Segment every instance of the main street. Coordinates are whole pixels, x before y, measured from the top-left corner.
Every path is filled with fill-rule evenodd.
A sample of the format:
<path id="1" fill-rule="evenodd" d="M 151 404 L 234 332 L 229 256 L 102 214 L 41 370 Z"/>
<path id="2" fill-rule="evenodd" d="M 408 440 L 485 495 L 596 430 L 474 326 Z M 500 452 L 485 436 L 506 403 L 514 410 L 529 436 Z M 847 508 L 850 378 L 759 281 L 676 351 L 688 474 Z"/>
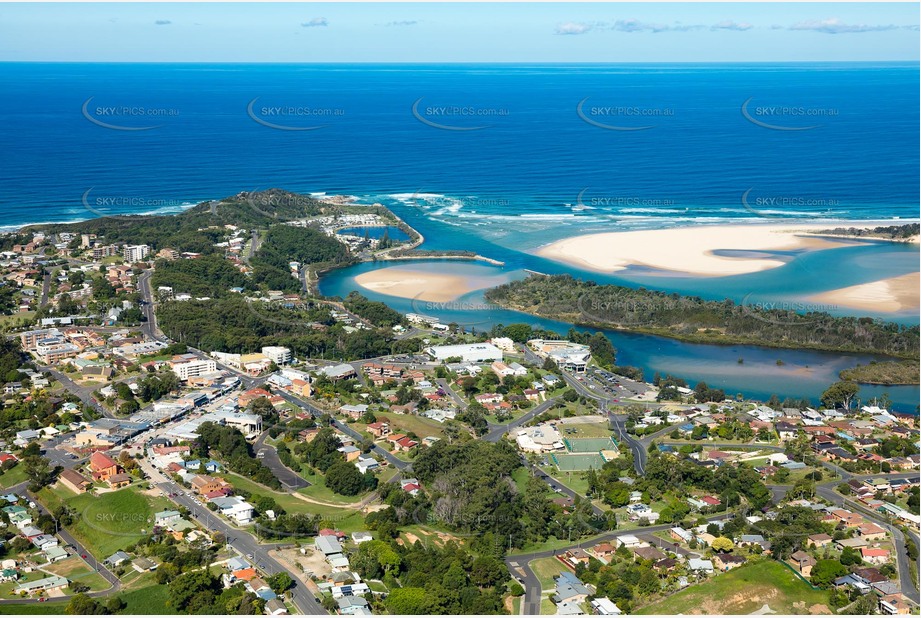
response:
<path id="1" fill-rule="evenodd" d="M 324 615 L 328 614 L 313 594 L 300 579 L 299 574 L 290 572 L 269 554 L 269 550 L 277 547 L 281 544 L 262 544 L 252 535 L 244 530 L 233 527 L 218 515 L 212 512 L 199 500 L 190 496 L 185 488 L 180 486 L 164 475 L 145 459 L 140 459 L 140 465 L 153 484 L 178 505 L 186 508 L 192 517 L 205 529 L 223 534 L 227 544 L 267 573 L 272 574 L 284 571 L 292 575 L 294 586 L 289 593 L 292 601 L 303 615 Z"/>

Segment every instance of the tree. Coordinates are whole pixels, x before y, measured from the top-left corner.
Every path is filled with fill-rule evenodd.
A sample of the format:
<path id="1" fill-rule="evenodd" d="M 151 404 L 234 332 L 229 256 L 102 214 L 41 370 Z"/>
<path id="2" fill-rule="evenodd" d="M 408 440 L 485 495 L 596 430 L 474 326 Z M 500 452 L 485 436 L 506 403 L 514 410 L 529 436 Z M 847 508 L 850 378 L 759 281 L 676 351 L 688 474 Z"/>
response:
<path id="1" fill-rule="evenodd" d="M 734 544 L 732 540 L 728 538 L 724 537 L 718 537 L 711 542 L 711 547 L 715 550 L 721 552 L 731 552 L 734 548 Z"/>
<path id="2" fill-rule="evenodd" d="M 856 549 L 849 547 L 845 547 L 842 552 L 839 558 L 841 564 L 845 566 L 858 565 L 862 564 L 862 558 L 860 553 Z"/>
<path id="3" fill-rule="evenodd" d="M 522 596 L 525 591 L 523 587 L 517 582 L 513 582 L 509 589 L 511 595 L 517 597 Z"/>
<path id="4" fill-rule="evenodd" d="M 326 486 L 333 491 L 342 495 L 351 496 L 359 494 L 364 486 L 364 479 L 361 473 L 354 464 L 346 462 L 339 462 L 334 464 L 327 470 L 326 477 Z"/>
<path id="5" fill-rule="evenodd" d="M 290 575 L 286 571 L 281 571 L 267 578 L 267 582 L 276 594 L 280 594 L 291 588 L 293 586 L 294 582 Z"/>
<path id="6" fill-rule="evenodd" d="M 53 482 L 55 472 L 50 466 L 50 462 L 47 458 L 40 456 L 30 456 L 24 458 L 22 461 L 28 479 L 30 479 L 28 487 L 30 491 L 36 492 Z"/>
<path id="7" fill-rule="evenodd" d="M 126 604 L 120 596 L 114 596 L 107 599 L 105 603 L 105 607 L 108 612 L 114 614 L 118 612 L 124 608 Z"/>
<path id="8" fill-rule="evenodd" d="M 67 614 L 84 615 L 101 615 L 106 613 L 105 608 L 95 600 L 83 593 L 78 593 L 71 598 L 66 608 Z"/>
<path id="9" fill-rule="evenodd" d="M 390 592 L 384 603 L 388 610 L 392 614 L 417 615 L 426 614 L 429 604 L 428 595 L 425 589 L 413 587 L 396 588 Z"/>
<path id="10" fill-rule="evenodd" d="M 847 574 L 847 568 L 838 561 L 829 559 L 818 560 L 813 567 L 811 573 L 811 579 L 813 584 L 822 587 L 827 587 L 837 578 Z"/>
<path id="11" fill-rule="evenodd" d="M 859 391 L 859 385 L 855 382 L 846 380 L 836 382 L 823 392 L 820 399 L 823 405 L 827 408 L 835 408 L 839 406 L 849 409 L 854 398 Z"/>

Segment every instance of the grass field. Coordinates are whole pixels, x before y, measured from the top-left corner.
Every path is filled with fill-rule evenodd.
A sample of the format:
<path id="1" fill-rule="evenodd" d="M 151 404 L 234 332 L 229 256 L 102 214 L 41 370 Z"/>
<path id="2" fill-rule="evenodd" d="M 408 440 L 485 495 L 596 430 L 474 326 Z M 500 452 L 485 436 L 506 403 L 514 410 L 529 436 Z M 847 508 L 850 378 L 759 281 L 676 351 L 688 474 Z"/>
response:
<path id="1" fill-rule="evenodd" d="M 236 474 L 226 473 L 222 476 L 235 487 L 263 496 L 272 497 L 287 512 L 293 514 L 318 514 L 327 519 L 345 532 L 351 532 L 365 530 L 362 515 L 354 510 L 344 507 L 321 505 L 308 502 L 300 499 L 289 493 L 277 492 Z"/>
<path id="2" fill-rule="evenodd" d="M 389 414 L 376 413 L 375 416 L 379 422 L 386 422 L 390 424 L 392 433 L 403 433 L 412 432 L 421 438 L 432 436 L 440 438 L 444 438 L 444 433 L 442 424 L 427 418 L 413 415 Z"/>
<path id="3" fill-rule="evenodd" d="M 11 487 L 28 480 L 28 477 L 25 470 L 25 466 L 20 464 L 0 475 L 0 486 L 7 488 Z"/>
<path id="4" fill-rule="evenodd" d="M 749 614 L 766 604 L 777 614 L 830 613 L 827 606 L 828 592 L 813 589 L 788 569 L 775 561 L 765 560 L 746 565 L 716 576 L 701 584 L 692 586 L 666 599 L 640 609 L 633 613 L 644 614 Z"/>
<path id="5" fill-rule="evenodd" d="M 169 593 L 167 585 L 153 585 L 124 592 L 119 595 L 127 605 L 120 613 L 136 615 L 139 614 L 162 614 L 167 613 L 166 603 L 169 597 Z"/>
<path id="6" fill-rule="evenodd" d="M 102 559 L 137 542 L 153 525 L 153 513 L 170 508 L 171 503 L 164 498 L 145 496 L 132 487 L 96 496 L 88 493 L 78 495 L 61 487 L 46 487 L 39 492 L 38 497 L 49 510 L 64 502 L 77 512 L 76 522 L 67 528 L 96 558 Z"/>
<path id="7" fill-rule="evenodd" d="M 72 581 L 77 581 L 90 587 L 90 591 L 102 591 L 110 588 L 110 584 L 100 575 L 78 556 L 73 556 L 48 566 L 47 571 L 63 576 Z"/>
<path id="8" fill-rule="evenodd" d="M 343 496 L 334 492 L 325 486 L 325 476 L 315 471 L 311 472 L 308 466 L 305 465 L 299 474 L 311 484 L 309 487 L 298 490 L 298 493 L 320 500 L 347 506 L 359 502 L 365 496 Z"/>
<path id="9" fill-rule="evenodd" d="M 562 572 L 570 570 L 560 561 L 556 557 L 550 557 L 537 559 L 531 562 L 530 566 L 539 580 L 543 591 L 545 592 L 555 588 L 555 584 L 553 578 L 557 576 Z"/>
<path id="10" fill-rule="evenodd" d="M 557 611 L 556 606 L 549 598 L 544 598 L 541 600 L 540 611 L 540 615 L 555 615 Z"/>
<path id="11" fill-rule="evenodd" d="M 557 425 L 563 437 L 570 440 L 577 439 L 604 438 L 609 438 L 612 434 L 606 422 L 565 423 Z M 592 418 L 600 418 L 594 414 Z"/>
<path id="12" fill-rule="evenodd" d="M 66 610 L 67 602 L 44 602 L 31 604 L 21 603 L 6 603 L 0 604 L 0 615 L 27 615 L 50 614 L 67 614 Z"/>

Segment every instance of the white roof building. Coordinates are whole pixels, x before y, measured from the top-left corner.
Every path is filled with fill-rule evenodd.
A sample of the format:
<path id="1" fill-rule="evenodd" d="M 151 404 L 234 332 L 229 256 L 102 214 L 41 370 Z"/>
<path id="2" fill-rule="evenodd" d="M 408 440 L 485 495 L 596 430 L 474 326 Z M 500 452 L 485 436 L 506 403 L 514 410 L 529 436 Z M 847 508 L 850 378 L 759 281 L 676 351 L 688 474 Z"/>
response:
<path id="1" fill-rule="evenodd" d="M 475 343 L 471 344 L 465 344 L 434 346 L 425 349 L 425 352 L 437 360 L 443 361 L 452 358 L 460 358 L 461 362 L 472 363 L 488 362 L 502 360 L 503 356 L 503 352 L 497 347 L 491 344 L 485 343 Z"/>

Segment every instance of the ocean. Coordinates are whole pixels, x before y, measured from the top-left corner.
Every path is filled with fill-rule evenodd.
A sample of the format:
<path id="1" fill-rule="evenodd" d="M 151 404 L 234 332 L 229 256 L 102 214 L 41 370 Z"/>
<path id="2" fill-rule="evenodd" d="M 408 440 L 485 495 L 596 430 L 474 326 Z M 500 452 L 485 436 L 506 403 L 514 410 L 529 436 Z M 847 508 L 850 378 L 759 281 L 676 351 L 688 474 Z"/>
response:
<path id="1" fill-rule="evenodd" d="M 553 240 L 581 233 L 735 222 L 877 220 L 897 223 L 919 217 L 919 64 L 907 63 L 550 65 L 544 64 L 350 65 L 0 63 L 6 95 L 0 99 L 0 207 L 2 227 L 142 212 L 176 212 L 202 201 L 272 187 L 307 193 L 355 195 L 362 203 L 385 203 L 426 237 L 425 249 L 467 249 L 506 263 L 496 270 L 513 279 L 529 270 L 570 273 L 598 280 L 743 301 L 757 290 L 759 300 L 782 299 L 917 271 L 918 246 L 883 244 L 807 254 L 778 269 L 741 277 L 673 278 L 591 274 L 534 257 L 530 251 Z M 803 352 L 777 370 L 776 351 L 743 350 L 745 365 L 737 365 L 738 351 L 670 342 L 656 338 L 613 335 L 623 360 L 651 370 L 670 371 L 735 391 L 815 397 L 851 359 L 844 355 Z M 320 285 L 325 293 L 348 293 L 363 266 L 330 275 Z M 479 324 L 527 320 L 520 314 L 484 309 L 466 319 Z M 888 388 L 900 409 L 916 410 L 918 387 Z M 885 317 L 916 325 L 917 313 Z M 377 296 L 401 308 L 407 302 Z"/>

